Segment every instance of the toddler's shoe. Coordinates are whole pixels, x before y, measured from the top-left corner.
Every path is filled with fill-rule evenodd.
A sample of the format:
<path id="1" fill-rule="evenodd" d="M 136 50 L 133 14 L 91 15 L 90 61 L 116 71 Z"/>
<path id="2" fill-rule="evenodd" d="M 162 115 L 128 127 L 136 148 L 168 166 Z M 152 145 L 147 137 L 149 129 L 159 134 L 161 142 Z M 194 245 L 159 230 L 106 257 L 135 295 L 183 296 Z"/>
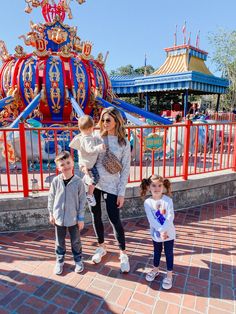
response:
<path id="1" fill-rule="evenodd" d="M 95 253 L 92 257 L 92 262 L 96 264 L 101 262 L 103 255 L 104 257 L 107 253 L 107 252 L 101 245 L 100 247 L 96 249 Z"/>
<path id="2" fill-rule="evenodd" d="M 94 195 L 91 195 L 87 194 L 87 200 L 89 205 L 91 206 L 95 206 L 96 205 L 96 201 L 94 197 Z"/>
<path id="3" fill-rule="evenodd" d="M 83 272 L 84 268 L 84 264 L 83 261 L 78 261 L 80 262 L 75 262 L 75 267 L 74 271 L 77 273 L 79 273 Z"/>
<path id="4" fill-rule="evenodd" d="M 127 254 L 122 254 L 124 253 L 120 254 L 120 269 L 122 273 L 128 273 L 130 270 L 129 258 L 128 258 Z"/>
<path id="5" fill-rule="evenodd" d="M 54 274 L 58 275 L 62 274 L 63 270 L 64 262 L 60 263 L 61 262 L 56 262 L 56 264 L 54 268 Z"/>

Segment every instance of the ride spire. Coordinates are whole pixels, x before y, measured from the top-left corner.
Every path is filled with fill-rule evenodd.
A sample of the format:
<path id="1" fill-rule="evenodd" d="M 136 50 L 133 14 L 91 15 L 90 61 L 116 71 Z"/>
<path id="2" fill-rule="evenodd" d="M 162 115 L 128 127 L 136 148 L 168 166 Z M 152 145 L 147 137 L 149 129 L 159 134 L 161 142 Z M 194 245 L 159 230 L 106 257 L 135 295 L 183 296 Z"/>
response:
<path id="1" fill-rule="evenodd" d="M 64 21 L 66 15 L 67 13 L 68 18 L 71 19 L 73 18 L 70 6 L 70 2 L 74 0 L 61 0 L 57 3 L 53 0 L 25 0 L 26 5 L 25 12 L 27 13 L 31 13 L 34 7 L 35 8 L 41 7 L 42 13 L 43 16 L 46 22 L 52 22 L 56 19 L 57 19 L 62 22 Z M 83 4 L 86 0 L 77 0 L 75 1 L 79 4 Z"/>

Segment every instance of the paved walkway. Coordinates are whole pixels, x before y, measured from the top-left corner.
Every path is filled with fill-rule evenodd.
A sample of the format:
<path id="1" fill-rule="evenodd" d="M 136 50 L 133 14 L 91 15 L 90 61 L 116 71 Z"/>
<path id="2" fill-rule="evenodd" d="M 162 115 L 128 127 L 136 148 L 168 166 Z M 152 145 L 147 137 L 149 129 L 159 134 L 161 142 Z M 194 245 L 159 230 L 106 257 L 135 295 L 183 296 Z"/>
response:
<path id="1" fill-rule="evenodd" d="M 104 259 L 104 264 L 94 265 L 89 261 L 96 246 L 94 234 L 91 226 L 87 226 L 82 235 L 85 264 L 86 268 L 83 274 L 74 274 L 71 253 L 66 258 L 65 270 L 62 276 L 52 275 L 54 263 L 54 235 L 53 230 L 0 234 L 0 313 L 20 313 L 24 314 L 45 313 L 49 314 L 56 313 L 129 313 L 169 313 L 173 314 L 208 313 L 220 314 L 236 312 L 235 301 L 236 293 L 235 286 L 236 282 L 234 265 L 236 265 L 235 249 L 236 237 L 236 198 L 201 207 L 177 212 L 175 220 L 178 236 L 175 248 L 175 267 L 174 286 L 172 290 L 168 292 L 161 290 L 161 281 L 163 277 L 163 273 L 151 284 L 145 282 L 144 274 L 152 266 L 152 244 L 149 236 L 146 218 L 134 218 L 125 222 L 128 251 L 132 268 L 130 274 L 124 275 L 119 273 L 118 249 L 114 244 L 111 226 L 106 225 L 107 242 L 109 252 Z M 165 264 L 161 264 L 163 272 Z"/>

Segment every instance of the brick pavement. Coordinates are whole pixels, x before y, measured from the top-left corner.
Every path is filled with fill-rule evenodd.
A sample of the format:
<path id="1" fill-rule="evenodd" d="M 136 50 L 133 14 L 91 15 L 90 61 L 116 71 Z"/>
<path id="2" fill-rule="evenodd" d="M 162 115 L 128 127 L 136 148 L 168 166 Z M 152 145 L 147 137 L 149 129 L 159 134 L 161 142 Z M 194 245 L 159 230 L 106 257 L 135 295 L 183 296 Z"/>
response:
<path id="1" fill-rule="evenodd" d="M 165 262 L 161 264 L 162 274 L 152 283 L 147 283 L 144 278 L 146 271 L 152 266 L 152 245 L 149 234 L 146 218 L 135 218 L 124 221 L 127 241 L 127 250 L 130 256 L 131 272 L 126 275 L 119 273 L 118 249 L 113 240 L 112 230 L 109 224 L 106 225 L 107 243 L 109 253 L 105 256 L 103 264 L 94 265 L 89 261 L 96 246 L 96 242 L 91 225 L 86 227 L 82 234 L 84 256 L 85 262 L 85 270 L 83 274 L 74 274 L 72 257 L 69 251 L 66 258 L 65 269 L 62 276 L 53 275 L 54 259 L 54 231 L 50 230 L 0 234 L 0 313 L 20 313 L 24 314 L 45 313 L 49 314 L 54 313 L 124 313 L 128 314 L 135 313 L 175 313 L 191 314 L 196 313 L 210 313 L 218 314 L 235 313 L 236 282 L 234 265 L 236 265 L 235 249 L 236 235 L 236 197 L 227 200 L 196 208 L 177 212 L 175 220 L 178 237 L 175 248 L 175 264 L 174 287 L 169 292 L 161 290 L 161 281 L 164 274 Z M 67 244 L 69 249 L 69 240 Z"/>

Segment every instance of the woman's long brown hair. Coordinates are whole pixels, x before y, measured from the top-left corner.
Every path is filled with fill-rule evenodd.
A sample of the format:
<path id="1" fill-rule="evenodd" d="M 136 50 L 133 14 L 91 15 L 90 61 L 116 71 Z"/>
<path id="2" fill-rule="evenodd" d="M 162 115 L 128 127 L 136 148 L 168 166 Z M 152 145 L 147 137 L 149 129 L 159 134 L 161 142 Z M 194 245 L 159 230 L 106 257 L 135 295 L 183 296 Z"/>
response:
<path id="1" fill-rule="evenodd" d="M 101 136 L 107 136 L 108 134 L 108 132 L 104 130 L 102 119 L 103 121 L 103 116 L 106 114 L 110 115 L 115 121 L 116 122 L 115 129 L 115 134 L 118 138 L 118 142 L 120 145 L 121 146 L 126 145 L 126 139 L 125 141 L 126 135 L 126 133 L 124 125 L 124 120 L 120 112 L 116 108 L 112 107 L 107 107 L 109 108 L 104 108 L 101 113 L 99 122 L 100 132 Z"/>

